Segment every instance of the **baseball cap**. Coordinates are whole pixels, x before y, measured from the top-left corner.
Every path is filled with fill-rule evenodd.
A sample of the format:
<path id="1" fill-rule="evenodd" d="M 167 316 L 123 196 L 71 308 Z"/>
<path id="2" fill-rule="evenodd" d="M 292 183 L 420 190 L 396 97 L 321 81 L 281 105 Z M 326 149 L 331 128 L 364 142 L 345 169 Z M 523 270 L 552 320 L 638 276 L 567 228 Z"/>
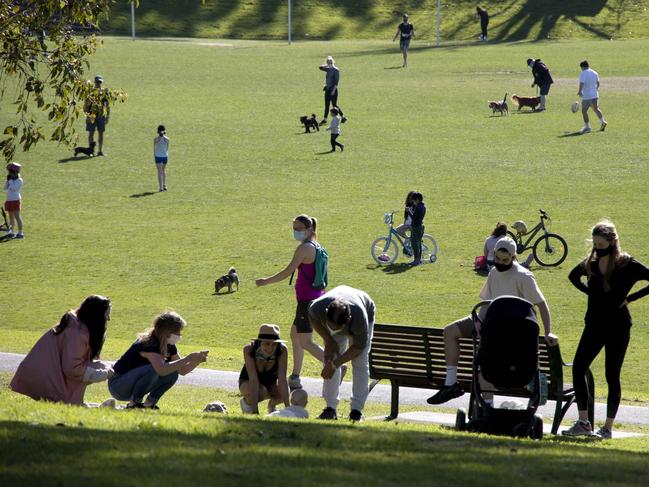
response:
<path id="1" fill-rule="evenodd" d="M 103 83 L 104 80 L 102 76 L 100 75 L 96 75 L 94 79 L 95 83 Z"/>
<path id="2" fill-rule="evenodd" d="M 512 238 L 508 237 L 503 237 L 497 241 L 495 245 L 494 250 L 495 251 L 503 250 L 507 252 L 512 256 L 516 256 L 516 244 Z"/>
<path id="3" fill-rule="evenodd" d="M 11 171 L 20 172 L 22 165 L 16 162 L 11 162 L 6 165 L 6 169 L 9 171 Z"/>

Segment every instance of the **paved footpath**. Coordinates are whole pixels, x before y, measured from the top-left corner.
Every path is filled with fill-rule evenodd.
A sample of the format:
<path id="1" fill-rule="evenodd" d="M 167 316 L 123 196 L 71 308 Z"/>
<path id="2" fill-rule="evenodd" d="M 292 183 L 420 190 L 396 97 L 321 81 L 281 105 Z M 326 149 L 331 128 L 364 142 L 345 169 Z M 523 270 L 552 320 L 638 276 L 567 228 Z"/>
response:
<path id="1" fill-rule="evenodd" d="M 211 387 L 229 390 L 238 390 L 238 372 L 212 370 L 199 368 L 187 375 L 180 377 L 179 383 L 187 385 L 202 387 Z M 616 418 L 621 423 L 649 425 L 649 407 L 621 405 Z M 433 394 L 432 390 L 412 388 L 400 388 L 400 405 L 426 405 L 426 399 Z M 434 413 L 423 412 L 419 413 L 403 413 L 403 420 L 442 422 L 451 422 L 450 417 L 454 419 L 454 415 L 441 415 Z M 7 353 L 0 352 L 0 372 L 11 372 L 15 370 L 24 356 L 23 354 Z M 371 392 L 368 401 L 390 405 L 391 391 L 389 384 L 380 383 Z M 322 379 L 303 377 L 302 381 L 304 389 L 312 396 L 320 396 L 322 387 Z M 470 394 L 466 394 L 460 398 L 448 402 L 443 405 L 449 408 L 467 408 Z M 539 411 L 544 417 L 546 422 L 553 417 L 555 405 L 554 401 L 549 401 L 547 405 L 539 407 Z M 606 404 L 596 403 L 595 412 L 596 421 L 602 421 L 606 415 Z M 341 387 L 341 398 L 349 398 L 351 391 L 351 382 L 345 381 Z M 566 415 L 566 419 L 575 420 L 577 416 L 576 406 L 573 405 Z M 509 399 L 520 400 L 520 398 L 511 398 L 501 397 L 502 401 Z M 389 407 L 386 407 L 386 416 L 389 412 Z M 496 405 L 500 404 L 497 396 Z"/>

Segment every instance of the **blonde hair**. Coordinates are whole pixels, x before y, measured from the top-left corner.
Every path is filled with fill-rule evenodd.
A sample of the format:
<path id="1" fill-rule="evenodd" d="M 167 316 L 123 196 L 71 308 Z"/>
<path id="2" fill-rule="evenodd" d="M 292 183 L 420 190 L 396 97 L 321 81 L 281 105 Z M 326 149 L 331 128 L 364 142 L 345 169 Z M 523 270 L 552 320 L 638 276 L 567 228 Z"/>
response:
<path id="1" fill-rule="evenodd" d="M 592 238 L 597 237 L 604 238 L 613 248 L 608 260 L 607 267 L 603 276 L 603 286 L 605 291 L 610 291 L 610 279 L 612 274 L 616 267 L 626 264 L 629 259 L 629 255 L 622 251 L 618 234 L 615 226 L 609 219 L 604 219 L 597 223 L 592 229 Z M 592 275 L 591 264 L 599 259 L 596 254 L 594 246 L 593 245 L 585 261 L 585 266 L 588 278 L 589 280 Z"/>
<path id="2" fill-rule="evenodd" d="M 173 311 L 165 311 L 157 316 L 153 322 L 153 326 L 144 332 L 138 335 L 138 341 L 151 345 L 157 342 L 160 348 L 160 354 L 165 357 L 167 353 L 167 339 L 170 334 L 176 334 L 182 330 L 186 325 L 185 320 L 177 313 Z"/>

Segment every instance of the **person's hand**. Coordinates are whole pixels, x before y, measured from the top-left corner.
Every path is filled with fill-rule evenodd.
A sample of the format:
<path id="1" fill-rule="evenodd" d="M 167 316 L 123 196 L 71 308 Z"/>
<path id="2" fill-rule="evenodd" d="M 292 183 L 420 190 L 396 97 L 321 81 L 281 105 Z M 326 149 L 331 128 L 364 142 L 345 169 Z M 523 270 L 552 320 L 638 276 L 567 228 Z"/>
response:
<path id="1" fill-rule="evenodd" d="M 324 360 L 325 364 L 330 361 L 334 359 L 339 350 L 338 344 L 332 339 L 325 342 L 324 351 Z"/>
<path id="2" fill-rule="evenodd" d="M 577 93 L 578 98 L 579 97 L 582 97 L 582 92 L 581 91 Z"/>
<path id="3" fill-rule="evenodd" d="M 188 359 L 193 362 L 197 364 L 205 362 L 207 359 L 207 355 L 202 352 L 193 352 L 188 355 Z"/>
<path id="4" fill-rule="evenodd" d="M 321 377 L 324 379 L 331 379 L 335 373 L 336 369 L 335 365 L 333 364 L 333 360 L 328 360 L 330 361 L 326 361 L 321 373 Z"/>
<path id="5" fill-rule="evenodd" d="M 532 89 L 535 85 L 535 83 L 532 83 L 531 85 Z"/>
<path id="6" fill-rule="evenodd" d="M 559 342 L 558 337 L 552 333 L 548 333 L 545 337 L 545 341 L 547 345 L 553 347 L 553 346 L 557 346 Z"/>
<path id="7" fill-rule="evenodd" d="M 115 374 L 114 370 L 112 368 L 108 368 L 110 369 L 107 369 L 107 379 L 111 379 Z"/>
<path id="8" fill-rule="evenodd" d="M 624 299 L 624 300 L 619 307 L 620 309 L 626 306 L 628 306 L 629 303 L 627 299 Z"/>
<path id="9" fill-rule="evenodd" d="M 259 287 L 263 286 L 267 284 L 267 279 L 265 278 L 258 278 L 260 279 L 256 279 L 255 283 L 257 287 Z"/>

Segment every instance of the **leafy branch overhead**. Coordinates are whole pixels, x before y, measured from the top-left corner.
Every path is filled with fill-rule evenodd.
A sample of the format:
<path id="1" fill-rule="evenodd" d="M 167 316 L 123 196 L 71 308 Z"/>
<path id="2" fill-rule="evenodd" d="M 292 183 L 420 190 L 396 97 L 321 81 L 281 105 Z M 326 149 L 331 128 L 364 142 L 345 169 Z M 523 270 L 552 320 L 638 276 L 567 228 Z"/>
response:
<path id="1" fill-rule="evenodd" d="M 12 159 L 19 145 L 25 152 L 40 140 L 47 139 L 71 145 L 76 140 L 75 123 L 84 111 L 107 114 L 110 105 L 118 101 L 124 102 L 128 96 L 123 91 L 97 88 L 87 79 L 88 59 L 95 51 L 98 43 L 95 34 L 98 30 L 99 20 L 107 16 L 111 0 L 9 0 L 0 2 L 0 102 L 12 95 L 15 114 L 3 113 L 3 120 L 10 122 L 3 130 L 3 137 L 0 141 L 0 149 L 5 160 Z"/>

